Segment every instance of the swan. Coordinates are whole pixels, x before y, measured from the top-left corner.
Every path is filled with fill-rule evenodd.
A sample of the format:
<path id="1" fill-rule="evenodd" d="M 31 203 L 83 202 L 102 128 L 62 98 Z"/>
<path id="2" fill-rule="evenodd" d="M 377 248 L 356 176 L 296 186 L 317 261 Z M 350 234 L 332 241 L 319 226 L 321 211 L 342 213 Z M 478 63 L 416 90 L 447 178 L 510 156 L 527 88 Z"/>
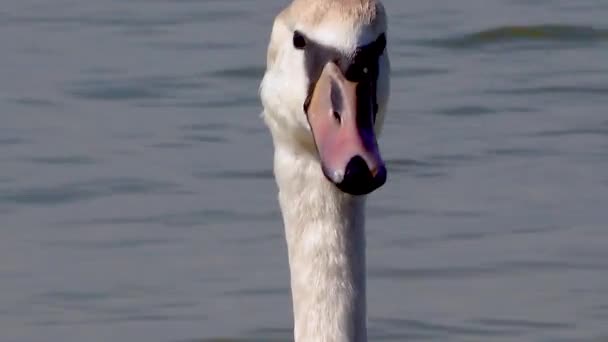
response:
<path id="1" fill-rule="evenodd" d="M 260 87 L 260 96 L 263 107 L 262 117 L 271 134 L 274 147 L 274 173 L 288 250 L 294 325 L 295 342 L 366 342 L 366 271 L 364 217 L 365 196 L 384 184 L 387 177 L 386 168 L 380 154 L 377 139 L 381 131 L 389 95 L 389 60 L 386 50 L 387 21 L 384 6 L 377 0 L 294 0 L 275 17 L 267 52 L 267 65 Z"/>

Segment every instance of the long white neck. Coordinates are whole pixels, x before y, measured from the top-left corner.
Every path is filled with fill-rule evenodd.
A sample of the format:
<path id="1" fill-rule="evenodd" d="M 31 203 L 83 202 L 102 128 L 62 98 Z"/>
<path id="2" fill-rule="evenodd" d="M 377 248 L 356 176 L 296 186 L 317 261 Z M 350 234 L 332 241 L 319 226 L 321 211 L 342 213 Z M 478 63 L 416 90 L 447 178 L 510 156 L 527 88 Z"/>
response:
<path id="1" fill-rule="evenodd" d="M 284 220 L 289 259 L 294 318 L 294 333 L 296 342 L 367 342 L 366 322 L 365 265 L 364 197 L 354 197 L 343 193 L 325 179 L 318 163 L 310 154 L 295 153 L 287 148 L 283 148 L 275 143 L 275 175 L 279 189 L 279 199 Z"/>

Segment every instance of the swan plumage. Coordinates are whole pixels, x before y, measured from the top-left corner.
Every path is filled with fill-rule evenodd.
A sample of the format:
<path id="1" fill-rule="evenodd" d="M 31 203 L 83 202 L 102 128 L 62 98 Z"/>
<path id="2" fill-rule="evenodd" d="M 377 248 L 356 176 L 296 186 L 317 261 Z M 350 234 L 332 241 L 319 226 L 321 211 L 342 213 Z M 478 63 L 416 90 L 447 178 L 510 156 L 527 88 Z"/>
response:
<path id="1" fill-rule="evenodd" d="M 271 133 L 274 147 L 274 171 L 288 249 L 294 320 L 295 342 L 367 342 L 366 318 L 364 206 L 366 195 L 382 185 L 386 178 L 386 170 L 380 155 L 377 139 L 381 131 L 389 95 L 389 59 L 385 48 L 387 24 L 385 10 L 378 0 L 295 0 L 275 18 L 268 48 L 266 70 L 260 88 L 264 120 Z"/>

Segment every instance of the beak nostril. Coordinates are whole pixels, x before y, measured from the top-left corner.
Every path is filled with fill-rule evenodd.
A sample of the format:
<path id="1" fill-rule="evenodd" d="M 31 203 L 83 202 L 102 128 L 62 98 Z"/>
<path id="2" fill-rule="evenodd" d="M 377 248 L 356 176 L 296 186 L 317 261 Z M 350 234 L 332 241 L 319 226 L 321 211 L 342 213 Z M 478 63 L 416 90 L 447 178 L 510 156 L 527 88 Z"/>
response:
<path id="1" fill-rule="evenodd" d="M 370 172 L 372 176 L 373 177 L 374 177 L 378 174 L 379 170 L 378 167 L 375 167 L 371 169 Z"/>
<path id="2" fill-rule="evenodd" d="M 335 111 L 333 111 L 333 116 L 335 120 L 336 120 L 338 124 L 341 124 L 341 116 L 339 112 Z"/>

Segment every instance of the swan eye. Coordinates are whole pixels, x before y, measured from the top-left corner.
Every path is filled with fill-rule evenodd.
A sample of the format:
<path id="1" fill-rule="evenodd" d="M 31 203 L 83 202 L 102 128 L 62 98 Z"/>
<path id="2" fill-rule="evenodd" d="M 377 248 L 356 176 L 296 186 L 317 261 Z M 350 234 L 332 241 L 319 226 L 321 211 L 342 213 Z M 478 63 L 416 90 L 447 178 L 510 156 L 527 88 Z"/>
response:
<path id="1" fill-rule="evenodd" d="M 303 50 L 306 45 L 306 38 L 298 31 L 294 31 L 293 40 L 293 45 L 296 49 Z"/>

